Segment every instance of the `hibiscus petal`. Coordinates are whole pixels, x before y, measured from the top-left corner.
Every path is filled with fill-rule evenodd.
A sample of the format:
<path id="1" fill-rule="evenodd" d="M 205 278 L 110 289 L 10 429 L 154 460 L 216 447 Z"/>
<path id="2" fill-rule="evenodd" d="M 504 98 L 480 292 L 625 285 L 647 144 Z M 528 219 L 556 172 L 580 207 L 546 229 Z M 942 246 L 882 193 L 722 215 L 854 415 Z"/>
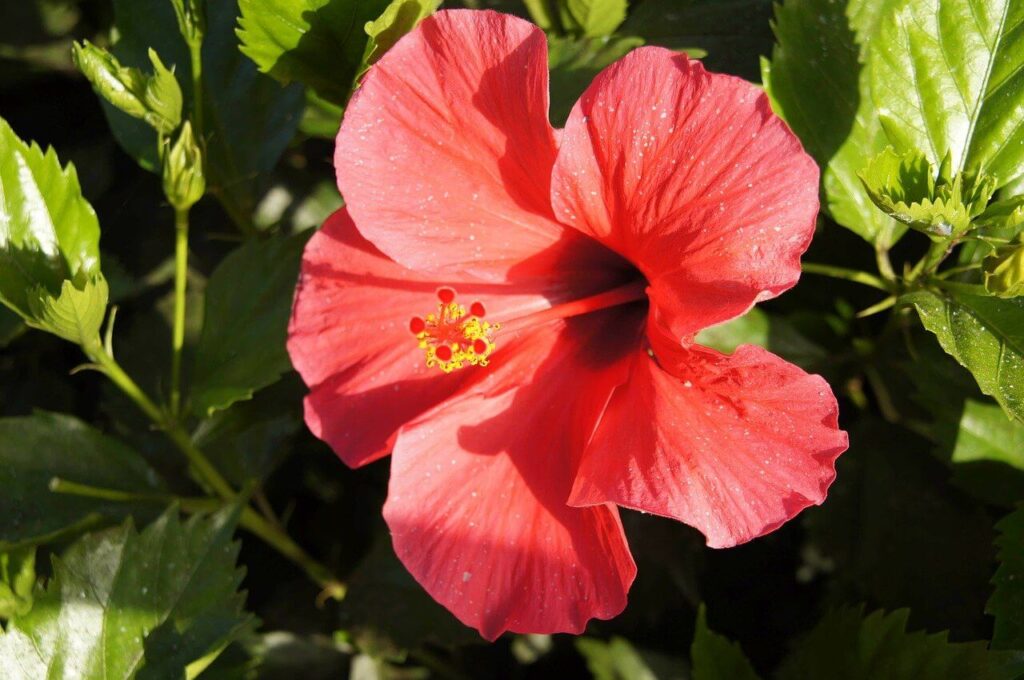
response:
<path id="1" fill-rule="evenodd" d="M 657 360 L 638 352 L 629 381 L 615 392 L 598 429 L 581 462 L 570 502 L 582 506 L 609 502 L 676 519 L 703 531 L 710 547 L 730 547 L 770 532 L 811 504 L 821 504 L 835 475 L 835 459 L 849 446 L 846 433 L 838 429 L 836 400 L 826 382 L 756 346 L 742 346 L 730 357 L 699 346 L 686 350 L 663 340 L 656 345 Z"/>
<path id="2" fill-rule="evenodd" d="M 409 328 L 409 320 L 435 310 L 437 290 L 443 286 L 452 287 L 466 304 L 480 300 L 490 316 L 512 317 L 547 308 L 561 283 L 538 281 L 534 287 L 487 284 L 464 277 L 456 281 L 416 274 L 384 256 L 359 234 L 344 208 L 333 214 L 306 247 L 289 330 L 288 348 L 293 364 L 312 391 L 305 401 L 306 422 L 314 434 L 327 442 L 348 465 L 358 466 L 379 458 L 388 452 L 393 435 L 401 425 L 454 394 L 466 381 L 481 377 L 477 371 L 460 371 L 447 375 L 426 366 L 424 356 Z"/>
<path id="3" fill-rule="evenodd" d="M 625 377 L 630 339 L 635 343 L 642 320 L 638 313 L 613 310 L 533 329 L 493 356 L 494 371 L 469 394 L 451 401 L 403 428 L 395 442 L 388 499 L 384 511 L 398 556 L 427 591 L 466 624 L 477 628 L 490 640 L 507 631 L 530 633 L 581 632 L 590 618 L 608 619 L 622 611 L 635 570 L 614 505 L 577 508 L 566 506 L 578 455 L 591 433 L 611 391 Z M 619 342 L 605 341 L 615 330 L 619 332 Z"/>
<path id="4" fill-rule="evenodd" d="M 818 210 L 818 168 L 786 125 L 771 112 L 767 97 L 753 85 L 736 77 L 707 73 L 700 63 L 666 49 L 638 48 L 597 76 L 573 109 L 563 135 L 552 181 L 552 199 L 556 217 L 605 243 L 630 260 L 647 276 L 659 320 L 681 339 L 701 329 L 740 315 L 756 301 L 777 295 L 797 283 L 800 256 L 810 243 Z"/>
<path id="5" fill-rule="evenodd" d="M 523 273 L 523 261 L 537 256 L 564 240 L 585 241 L 553 220 L 550 204 L 550 179 L 557 148 L 548 117 L 548 80 L 546 40 L 542 31 L 525 20 L 493 12 L 454 10 L 435 13 L 402 39 L 370 70 L 350 103 L 337 139 L 335 159 L 339 187 L 361 232 L 385 254 L 411 268 L 449 272 L 465 271 L 494 280 L 506 280 Z"/>

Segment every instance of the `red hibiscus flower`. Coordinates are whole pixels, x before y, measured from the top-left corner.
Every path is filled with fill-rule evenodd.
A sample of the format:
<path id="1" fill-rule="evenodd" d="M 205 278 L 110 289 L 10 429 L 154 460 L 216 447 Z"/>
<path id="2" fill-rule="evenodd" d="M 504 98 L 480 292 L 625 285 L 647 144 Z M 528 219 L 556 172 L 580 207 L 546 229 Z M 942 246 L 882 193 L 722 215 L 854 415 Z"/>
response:
<path id="1" fill-rule="evenodd" d="M 707 73 L 699 63 L 665 49 L 639 48 L 599 75 L 575 106 L 564 131 L 549 125 L 546 41 L 542 32 L 525 21 L 492 12 L 444 11 L 426 20 L 373 66 L 349 106 L 337 140 L 335 165 L 347 209 L 333 215 L 307 246 L 290 329 L 289 351 L 311 391 L 305 402 L 307 425 L 353 467 L 392 454 L 390 486 L 384 512 L 398 556 L 432 596 L 490 640 L 505 632 L 581 632 L 590 618 L 610 618 L 622 611 L 635 571 L 616 505 L 674 518 L 701 530 L 712 547 L 729 547 L 770 532 L 808 506 L 822 502 L 848 438 L 837 426 L 837 404 L 826 382 L 757 347 L 745 346 L 728 356 L 693 343 L 695 332 L 733 317 L 795 285 L 818 211 L 818 169 L 757 88 L 737 78 Z"/>

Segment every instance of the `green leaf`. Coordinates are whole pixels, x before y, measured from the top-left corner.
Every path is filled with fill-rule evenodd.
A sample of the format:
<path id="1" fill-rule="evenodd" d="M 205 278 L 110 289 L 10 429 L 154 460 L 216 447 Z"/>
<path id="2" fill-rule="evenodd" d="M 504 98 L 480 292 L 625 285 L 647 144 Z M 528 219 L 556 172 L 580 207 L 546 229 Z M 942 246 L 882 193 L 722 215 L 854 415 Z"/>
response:
<path id="1" fill-rule="evenodd" d="M 788 0 L 776 6 L 774 29 L 777 41 L 771 60 L 762 62 L 762 80 L 776 110 L 788 123 L 823 169 L 822 178 L 825 209 L 835 221 L 877 246 L 887 248 L 901 237 L 906 228 L 876 209 L 856 174 L 888 144 L 871 99 L 867 71 L 863 67 L 862 45 L 872 45 L 880 17 L 904 0 L 852 0 L 848 3 L 831 0 Z"/>
<path id="2" fill-rule="evenodd" d="M 966 463 L 985 460 L 1005 463 L 1024 471 L 1024 424 L 1008 418 L 999 406 L 975 400 L 966 400 L 960 420 L 958 432 L 951 460 L 956 463 Z"/>
<path id="3" fill-rule="evenodd" d="M 691 647 L 692 675 L 693 680 L 757 680 L 759 677 L 738 644 L 710 630 L 707 625 L 705 604 L 701 604 L 698 610 L 695 634 Z"/>
<path id="4" fill-rule="evenodd" d="M 983 508 L 951 483 L 949 466 L 931 453 L 935 445 L 907 430 L 869 417 L 860 419 L 850 430 L 851 449 L 837 461 L 837 476 L 824 506 L 806 511 L 809 546 L 832 563 L 833 573 L 822 582 L 833 602 L 867 601 L 889 609 L 910 607 L 915 626 L 938 629 L 952 627 L 960 640 L 987 627 L 982 612 L 988 595 L 991 572 L 991 518 Z"/>
<path id="5" fill-rule="evenodd" d="M 285 346 L 289 315 L 303 247 L 310 233 L 247 243 L 226 257 L 211 276 L 207 286 L 203 328 L 197 348 L 191 398 L 193 411 L 203 418 L 238 401 L 251 398 L 255 391 L 278 380 L 291 367 Z"/>
<path id="6" fill-rule="evenodd" d="M 54 297 L 45 287 L 38 286 L 28 300 L 31 318 L 26 320 L 27 325 L 52 333 L 68 341 L 82 345 L 91 342 L 98 341 L 100 328 L 104 319 L 109 293 L 107 283 L 101 274 L 96 274 L 93 278 L 77 277 L 82 279 L 80 288 L 78 281 L 66 280 L 62 283 L 60 294 Z"/>
<path id="7" fill-rule="evenodd" d="M 996 399 L 1005 411 L 1019 420 L 1024 421 L 1024 299 L 1018 298 L 1005 300 L 961 293 L 919 291 L 902 297 L 901 302 L 915 305 L 924 326 L 937 337 L 944 350 L 955 358 L 972 373 L 982 392 Z"/>
<path id="8" fill-rule="evenodd" d="M 99 275 L 99 225 L 93 209 L 83 197 L 74 167 L 70 164 L 63 169 L 52 148 L 44 152 L 36 145 L 23 143 L 6 122 L 0 118 L 0 300 L 27 321 L 34 317 L 29 300 L 37 297 L 37 289 L 43 286 L 53 297 L 61 294 L 64 281 L 81 276 L 92 277 Z"/>
<path id="9" fill-rule="evenodd" d="M 984 211 L 995 189 L 995 180 L 988 176 L 964 172 L 950 178 L 942 171 L 949 168 L 950 158 L 948 153 L 943 160 L 942 168 L 938 171 L 919 150 L 914 149 L 898 154 L 888 146 L 883 152 L 869 162 L 865 169 L 858 174 L 867 192 L 878 208 L 895 219 L 938 240 L 960 237 L 972 227 L 972 219 Z"/>
<path id="10" fill-rule="evenodd" d="M 209 418 L 201 422 L 193 436 L 195 444 L 206 452 L 211 462 L 230 482 L 240 487 L 252 480 L 264 480 L 292 449 L 286 445 L 286 440 L 298 431 L 302 422 L 301 404 L 304 391 L 300 381 L 285 379 L 270 387 L 259 391 L 252 400 L 235 404 L 230 408 L 216 412 Z"/>
<path id="11" fill-rule="evenodd" d="M 585 659 L 594 680 L 657 680 L 657 677 L 634 647 L 624 638 L 614 637 L 608 642 L 593 638 L 581 637 L 576 640 L 576 648 Z"/>
<path id="12" fill-rule="evenodd" d="M 202 50 L 202 129 L 195 132 L 203 138 L 206 163 L 207 184 L 236 222 L 246 222 L 251 214 L 267 176 L 294 135 L 302 110 L 302 88 L 282 88 L 271 79 L 258 73 L 253 63 L 238 51 L 238 40 L 234 33 L 238 6 L 231 1 L 205 2 L 206 28 Z M 196 108 L 188 46 L 179 32 L 170 28 L 177 24 L 175 9 L 169 0 L 114 0 L 115 20 L 119 37 L 111 50 L 125 66 L 141 68 L 148 62 L 147 51 L 153 48 L 165 64 L 171 65 L 182 89 L 189 119 L 196 123 Z M 104 108 L 115 137 L 124 149 L 144 167 L 154 172 L 160 169 L 155 132 L 140 121 L 134 120 L 108 106 Z"/>
<path id="13" fill-rule="evenodd" d="M 262 72 L 269 74 L 283 83 L 299 82 L 313 89 L 321 97 L 335 104 L 344 105 L 347 101 L 366 52 L 368 39 L 363 27 L 378 18 L 389 5 L 389 0 L 238 0 L 241 13 L 238 30 L 242 53 L 252 59 Z"/>
<path id="14" fill-rule="evenodd" d="M 986 606 L 986 612 L 995 617 L 995 623 L 992 644 L 992 649 L 1005 649 L 1024 650 L 1024 504 L 1001 520 L 995 527 L 1000 532 L 995 544 L 999 547 L 998 557 L 1000 564 L 993 578 L 994 591 Z"/>
<path id="15" fill-rule="evenodd" d="M 887 134 L 895 146 L 911 145 L 925 151 L 931 161 L 937 161 L 950 151 L 953 170 L 976 169 L 997 177 L 1000 186 L 1019 176 L 1024 157 L 1024 32 L 1018 30 L 1024 20 L 1024 0 L 905 0 L 897 11 L 883 21 L 877 39 L 871 42 L 869 64 L 872 98 L 885 125 Z"/>
<path id="16" fill-rule="evenodd" d="M 363 67 L 373 64 L 403 36 L 412 30 L 422 20 L 437 10 L 442 0 L 392 0 L 382 14 L 374 20 L 366 23 L 364 30 L 369 37 L 363 62 Z"/>
<path id="17" fill-rule="evenodd" d="M 154 70 L 153 75 L 146 75 L 136 68 L 126 68 L 109 52 L 86 41 L 73 44 L 72 56 L 76 66 L 89 80 L 97 94 L 119 110 L 135 118 L 142 119 L 159 132 L 166 135 L 174 131 L 181 122 L 182 104 L 182 92 L 172 70 L 166 68 L 155 51 L 149 49 L 148 56 Z"/>
<path id="18" fill-rule="evenodd" d="M 5 519 L 0 525 L 0 550 L 13 545 L 38 543 L 73 526 L 94 523 L 108 518 L 119 519 L 135 511 L 149 512 L 151 506 L 50 493 L 50 482 L 55 477 L 91 486 L 137 493 L 155 493 L 162 489 L 157 473 L 134 452 L 71 416 L 40 412 L 31 416 L 0 419 L 0 487 L 5 491 L 0 496 L 0 515 Z"/>
<path id="19" fill-rule="evenodd" d="M 34 589 L 36 581 L 35 566 L 35 547 L 30 546 L 8 551 L 0 555 L 0 619 L 8 620 L 25 615 L 32 609 L 34 598 Z"/>
<path id="20" fill-rule="evenodd" d="M 700 331 L 695 338 L 696 343 L 710 347 L 724 353 L 731 354 L 742 344 L 752 344 L 761 346 L 803 367 L 812 365 L 826 357 L 825 350 L 809 340 L 782 317 L 770 315 L 762 309 L 755 307 L 745 314 L 732 320 Z"/>
<path id="21" fill-rule="evenodd" d="M 611 35 L 622 24 L 626 17 L 628 6 L 627 0 L 561 0 L 559 5 L 563 26 L 574 33 L 578 33 L 585 37 L 605 37 Z"/>
<path id="22" fill-rule="evenodd" d="M 1019 655 L 1002 652 L 990 652 L 985 642 L 949 643 L 946 633 L 906 632 L 909 610 L 903 609 L 887 614 L 879 610 L 864 617 L 862 607 L 845 607 L 830 612 L 798 643 L 779 671 L 778 680 L 810 680 L 820 678 L 835 680 L 903 680 L 910 677 L 920 680 L 947 680 L 953 678 L 970 678 L 974 680 L 1014 680 L 1024 669 L 1024 663 Z"/>
<path id="23" fill-rule="evenodd" d="M 572 108 L 580 96 L 599 72 L 635 48 L 644 44 L 643 38 L 634 37 L 621 37 L 586 39 L 563 38 L 551 35 L 548 39 L 550 78 L 550 118 L 556 126 L 564 125 Z"/>
<path id="24" fill-rule="evenodd" d="M 28 615 L 14 619 L 0 639 L 0 663 L 11 680 L 35 680 L 46 677 L 107 678 L 183 678 L 188 664 L 223 646 L 253 623 L 252 616 L 242 611 L 243 597 L 237 590 L 244 573 L 235 567 L 239 544 L 231 541 L 238 509 L 226 510 L 210 517 L 197 516 L 182 524 L 174 507 L 139 534 L 129 520 L 121 527 L 83 537 L 60 558 L 54 558 L 54 576 Z"/>
<path id="25" fill-rule="evenodd" d="M 1015 229 L 1024 224 L 1024 194 L 1010 198 L 999 200 L 991 203 L 974 222 L 980 227 L 995 229 Z"/>
<path id="26" fill-rule="evenodd" d="M 1014 243 L 1007 246 L 997 248 L 994 253 L 983 260 L 984 272 L 984 287 L 992 295 L 1003 298 L 1012 298 L 1024 295 L 1024 244 Z"/>

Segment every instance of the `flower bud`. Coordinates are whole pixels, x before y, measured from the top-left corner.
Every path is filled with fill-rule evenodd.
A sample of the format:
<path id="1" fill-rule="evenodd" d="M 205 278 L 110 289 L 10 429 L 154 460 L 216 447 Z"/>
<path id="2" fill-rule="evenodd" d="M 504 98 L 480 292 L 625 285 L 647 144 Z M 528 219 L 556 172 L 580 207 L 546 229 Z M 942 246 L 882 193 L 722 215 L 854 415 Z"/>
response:
<path id="1" fill-rule="evenodd" d="M 77 67 L 88 79 L 97 93 L 118 109 L 133 117 L 143 119 L 161 134 L 171 134 L 181 122 L 182 92 L 173 71 L 164 65 L 155 51 L 149 49 L 149 57 L 154 69 L 153 75 L 147 75 L 138 69 L 122 66 L 113 54 L 88 42 L 73 45 L 73 59 Z"/>
<path id="2" fill-rule="evenodd" d="M 186 210 L 196 203 L 205 193 L 206 185 L 203 167 L 202 152 L 194 137 L 190 123 L 186 121 L 182 127 L 177 139 L 164 153 L 163 162 L 163 183 L 164 191 L 169 201 L 176 209 Z"/>

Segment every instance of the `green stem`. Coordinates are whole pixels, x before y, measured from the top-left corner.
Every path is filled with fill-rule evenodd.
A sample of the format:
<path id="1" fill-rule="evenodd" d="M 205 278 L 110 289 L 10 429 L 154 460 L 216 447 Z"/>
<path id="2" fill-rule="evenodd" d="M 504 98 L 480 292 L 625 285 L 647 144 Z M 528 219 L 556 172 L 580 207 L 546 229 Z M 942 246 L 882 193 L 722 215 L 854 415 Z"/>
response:
<path id="1" fill-rule="evenodd" d="M 803 271 L 807 273 L 828 276 L 839 279 L 855 282 L 887 292 L 891 292 L 895 289 L 892 284 L 877 276 L 866 272 L 817 263 L 803 262 L 802 267 Z"/>
<path id="2" fill-rule="evenodd" d="M 897 278 L 892 267 L 888 249 L 877 245 L 875 249 L 876 259 L 876 264 L 882 277 L 886 280 L 892 282 L 896 282 Z"/>
<path id="3" fill-rule="evenodd" d="M 953 281 L 938 279 L 931 279 L 930 283 L 944 290 L 957 293 L 981 296 L 990 295 L 983 285 L 979 284 L 971 284 Z"/>
<path id="4" fill-rule="evenodd" d="M 328 568 L 311 557 L 278 526 L 269 521 L 249 507 L 243 509 L 240 521 L 241 526 L 261 539 L 304 570 L 324 590 L 321 595 L 340 600 L 345 596 L 346 586 L 334 576 Z"/>
<path id="5" fill-rule="evenodd" d="M 937 268 L 948 255 L 956 244 L 954 241 L 948 241 L 933 242 L 924 256 L 911 270 L 907 276 L 907 282 L 911 283 L 915 281 L 923 275 L 927 275 L 935 271 Z"/>
<path id="6" fill-rule="evenodd" d="M 192 121 L 196 136 L 202 147 L 205 140 L 204 133 L 204 116 L 203 112 L 204 106 L 202 75 L 202 35 L 189 40 L 192 82 L 193 104 L 193 110 Z"/>
<path id="7" fill-rule="evenodd" d="M 171 399 L 170 407 L 172 416 L 176 419 L 180 417 L 181 397 L 181 368 L 185 329 L 187 283 L 189 214 L 188 210 L 175 208 L 175 282 L 174 291 L 175 299 L 173 325 L 171 383 Z"/>
<path id="8" fill-rule="evenodd" d="M 305 570 L 310 577 L 324 589 L 325 595 L 339 599 L 345 595 L 345 585 L 336 579 L 326 567 L 313 559 L 277 526 L 267 521 L 249 507 L 244 507 L 239 518 L 240 526 L 263 540 L 287 558 Z M 164 504 L 177 503 L 182 510 L 189 513 L 214 511 L 224 506 L 224 501 L 210 498 L 184 498 L 168 494 L 140 493 L 91 486 L 53 477 L 49 485 L 50 491 L 114 502 L 139 502 Z"/>

